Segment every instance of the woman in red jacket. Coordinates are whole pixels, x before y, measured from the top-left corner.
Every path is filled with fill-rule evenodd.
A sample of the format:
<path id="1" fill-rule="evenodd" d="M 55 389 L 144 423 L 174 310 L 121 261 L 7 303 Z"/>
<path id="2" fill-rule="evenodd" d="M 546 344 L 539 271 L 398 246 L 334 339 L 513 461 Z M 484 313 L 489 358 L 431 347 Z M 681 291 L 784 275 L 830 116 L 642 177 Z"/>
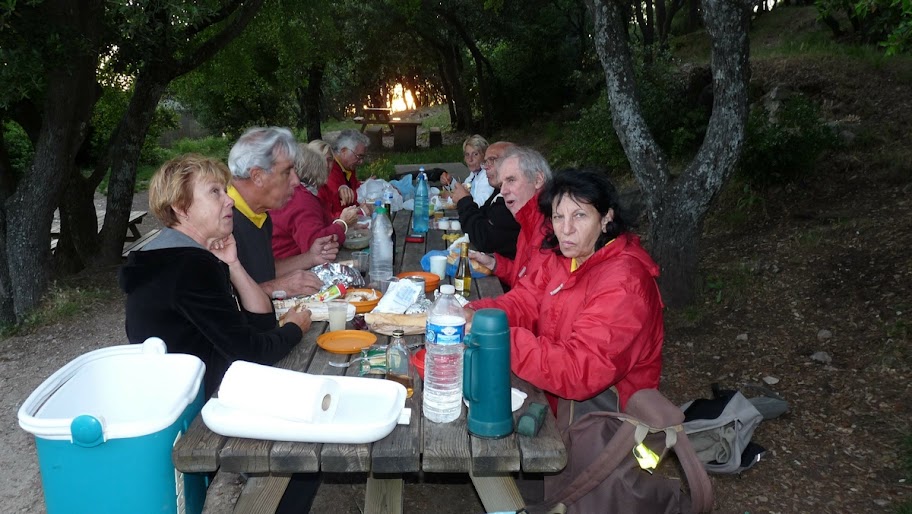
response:
<path id="1" fill-rule="evenodd" d="M 627 233 L 627 225 L 620 215 L 617 192 L 605 174 L 596 171 L 571 169 L 558 174 L 539 196 L 539 208 L 554 228 L 548 229 L 542 247 L 553 250 L 509 292 L 497 298 L 479 300 L 469 304 L 469 315 L 482 308 L 498 308 L 506 311 L 511 328 L 511 366 L 514 373 L 547 392 L 555 412 L 560 399 L 575 401 L 573 419 L 586 412 L 598 410 L 620 410 L 635 391 L 645 388 L 657 388 L 661 370 L 661 353 L 664 334 L 662 310 L 663 306 L 655 279 L 659 268 L 640 245 L 637 236 Z"/>
<path id="2" fill-rule="evenodd" d="M 335 235 L 335 240 L 344 244 L 346 231 L 356 223 L 360 211 L 357 205 L 347 207 L 342 210 L 338 218 L 333 219 L 327 207 L 321 201 L 317 194 L 318 189 L 326 183 L 329 170 L 326 158 L 308 145 L 299 144 L 298 153 L 295 162 L 295 168 L 301 183 L 296 187 L 292 197 L 286 205 L 280 209 L 269 211 L 273 222 L 272 247 L 276 260 L 308 252 L 315 239 L 329 235 Z"/>

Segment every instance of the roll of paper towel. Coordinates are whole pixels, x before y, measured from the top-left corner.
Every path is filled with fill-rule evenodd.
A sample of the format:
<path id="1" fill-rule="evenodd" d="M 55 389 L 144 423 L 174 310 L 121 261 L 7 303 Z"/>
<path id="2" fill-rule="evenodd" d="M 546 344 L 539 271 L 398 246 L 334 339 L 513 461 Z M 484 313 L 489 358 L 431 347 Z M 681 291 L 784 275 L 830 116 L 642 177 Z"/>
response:
<path id="1" fill-rule="evenodd" d="M 313 423 L 327 423 L 332 421 L 338 405 L 339 393 L 339 386 L 337 382 L 329 378 L 242 361 L 235 361 L 228 369 L 221 383 L 218 394 L 219 401 L 225 406 L 298 422 Z"/>

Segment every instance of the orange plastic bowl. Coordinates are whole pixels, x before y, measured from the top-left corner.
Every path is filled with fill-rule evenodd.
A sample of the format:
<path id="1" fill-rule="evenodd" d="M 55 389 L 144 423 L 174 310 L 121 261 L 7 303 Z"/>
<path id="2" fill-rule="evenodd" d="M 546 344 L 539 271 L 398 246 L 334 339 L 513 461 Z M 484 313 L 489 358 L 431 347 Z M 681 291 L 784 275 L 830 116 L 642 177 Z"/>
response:
<path id="1" fill-rule="evenodd" d="M 411 360 L 417 371 L 419 376 L 423 381 L 424 377 L 424 369 L 426 349 L 422 348 L 416 352 L 412 355 Z"/>

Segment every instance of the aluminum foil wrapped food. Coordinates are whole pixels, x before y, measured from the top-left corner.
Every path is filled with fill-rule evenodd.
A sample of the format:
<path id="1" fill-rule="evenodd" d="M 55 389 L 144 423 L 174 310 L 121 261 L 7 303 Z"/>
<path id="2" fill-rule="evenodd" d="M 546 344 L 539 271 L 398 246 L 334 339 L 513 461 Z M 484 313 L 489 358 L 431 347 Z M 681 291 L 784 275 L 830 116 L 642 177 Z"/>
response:
<path id="1" fill-rule="evenodd" d="M 334 284 L 343 283 L 348 288 L 356 288 L 365 286 L 365 282 L 359 271 L 352 267 L 336 263 L 327 263 L 311 268 L 310 271 L 314 272 L 323 283 L 325 288 Z"/>

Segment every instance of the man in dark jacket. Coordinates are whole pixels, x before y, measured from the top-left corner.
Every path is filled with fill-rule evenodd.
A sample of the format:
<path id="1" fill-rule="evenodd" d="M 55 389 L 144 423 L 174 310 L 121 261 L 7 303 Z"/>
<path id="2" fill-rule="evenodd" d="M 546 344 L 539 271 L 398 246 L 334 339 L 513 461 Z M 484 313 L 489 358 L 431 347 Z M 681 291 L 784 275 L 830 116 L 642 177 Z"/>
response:
<path id="1" fill-rule="evenodd" d="M 517 238 L 521 227 L 507 207 L 500 193 L 500 182 L 497 172 L 500 160 L 508 149 L 516 145 L 510 142 L 500 141 L 489 145 L 485 153 L 484 168 L 489 183 L 495 188 L 493 193 L 481 207 L 474 202 L 470 193 L 460 182 L 454 181 L 452 199 L 456 204 L 462 229 L 469 237 L 470 242 L 479 251 L 487 253 L 498 253 L 511 259 L 515 257 Z"/>

